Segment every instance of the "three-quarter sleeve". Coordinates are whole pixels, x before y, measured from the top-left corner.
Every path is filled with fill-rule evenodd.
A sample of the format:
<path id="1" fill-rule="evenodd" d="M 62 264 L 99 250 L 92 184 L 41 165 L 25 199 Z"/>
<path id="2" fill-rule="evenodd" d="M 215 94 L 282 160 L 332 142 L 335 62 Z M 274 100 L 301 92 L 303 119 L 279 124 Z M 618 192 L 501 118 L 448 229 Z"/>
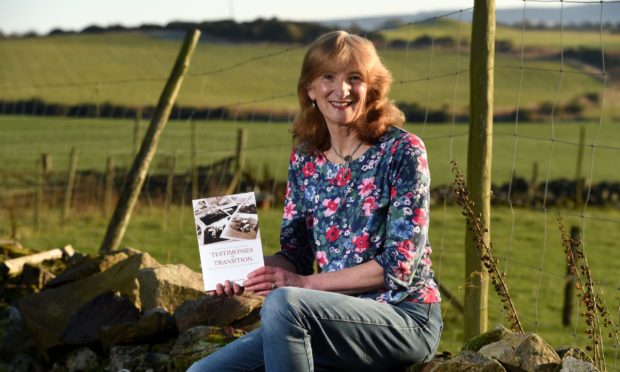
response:
<path id="1" fill-rule="evenodd" d="M 385 227 L 386 231 L 386 238 L 383 251 L 374 258 L 384 268 L 384 285 L 387 290 L 407 292 L 414 278 L 421 274 L 416 272 L 428 244 L 429 201 L 430 175 L 428 168 L 426 151 L 423 143 L 417 136 L 408 133 L 394 144 L 390 151 L 393 157 L 389 172 L 390 200 Z"/>
<path id="2" fill-rule="evenodd" d="M 283 218 L 281 226 L 280 241 L 281 249 L 278 253 L 286 258 L 295 266 L 297 273 L 304 275 L 309 275 L 313 273 L 314 261 L 314 254 L 311 246 L 309 242 L 310 236 L 307 213 L 304 209 L 304 196 L 306 186 L 300 170 L 301 157 L 293 151 L 291 154 L 288 171 L 288 179 L 284 204 Z"/>

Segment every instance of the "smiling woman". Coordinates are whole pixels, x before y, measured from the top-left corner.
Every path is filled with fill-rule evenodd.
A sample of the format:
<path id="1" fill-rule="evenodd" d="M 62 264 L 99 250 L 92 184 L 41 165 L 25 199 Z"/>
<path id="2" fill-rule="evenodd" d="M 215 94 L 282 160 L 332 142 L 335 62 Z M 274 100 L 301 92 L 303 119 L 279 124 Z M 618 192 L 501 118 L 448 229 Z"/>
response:
<path id="1" fill-rule="evenodd" d="M 301 111 L 293 126 L 294 148 L 291 154 L 283 218 L 280 234 L 280 249 L 275 255 L 265 257 L 265 266 L 250 273 L 241 287 L 228 281 L 218 285 L 212 295 L 238 295 L 246 291 L 266 296 L 261 313 L 261 327 L 194 364 L 189 371 L 227 370 L 310 371 L 315 370 L 388 370 L 431 359 L 438 345 L 443 325 L 439 305 L 439 292 L 431 268 L 428 218 L 430 178 L 424 144 L 418 137 L 399 128 L 404 120 L 403 114 L 389 102 L 387 95 L 391 84 L 391 75 L 381 62 L 372 43 L 367 39 L 342 31 L 335 31 L 319 37 L 309 48 L 305 56 L 298 84 L 298 95 Z"/>

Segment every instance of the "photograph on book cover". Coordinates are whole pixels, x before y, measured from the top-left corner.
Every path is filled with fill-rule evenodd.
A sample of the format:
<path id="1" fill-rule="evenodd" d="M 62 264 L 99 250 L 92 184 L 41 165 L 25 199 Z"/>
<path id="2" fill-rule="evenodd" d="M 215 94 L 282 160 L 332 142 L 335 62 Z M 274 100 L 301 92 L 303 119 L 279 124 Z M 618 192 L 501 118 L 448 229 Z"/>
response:
<path id="1" fill-rule="evenodd" d="M 222 283 L 226 280 L 242 283 L 248 273 L 257 268 L 263 266 L 263 258 L 255 196 L 253 192 L 206 198 L 193 200 L 193 208 L 205 290 L 213 290 L 217 283 Z"/>

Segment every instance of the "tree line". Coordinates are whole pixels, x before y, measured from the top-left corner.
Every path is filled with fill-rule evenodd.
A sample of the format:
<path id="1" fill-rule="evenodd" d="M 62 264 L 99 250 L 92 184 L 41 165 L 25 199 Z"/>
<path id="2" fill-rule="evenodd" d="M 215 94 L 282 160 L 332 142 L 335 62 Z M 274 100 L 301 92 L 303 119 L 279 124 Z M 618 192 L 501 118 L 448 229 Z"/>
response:
<path id="1" fill-rule="evenodd" d="M 128 27 L 118 24 L 108 26 L 90 25 L 79 31 L 65 30 L 60 28 L 56 28 L 50 31 L 47 36 L 79 34 L 96 34 L 116 32 L 183 32 L 196 28 L 200 29 L 205 38 L 216 41 L 241 42 L 271 42 L 294 43 L 307 43 L 312 41 L 322 34 L 337 29 L 312 22 L 283 21 L 276 18 L 267 19 L 259 18 L 253 21 L 243 22 L 237 22 L 233 20 L 225 20 L 198 22 L 190 22 L 174 21 L 164 25 L 150 24 L 145 24 L 135 27 Z M 384 38 L 377 33 L 369 33 L 356 29 L 350 31 L 364 34 L 371 39 L 380 40 Z M 32 37 L 41 36 L 33 32 L 29 32 L 19 36 L 26 37 Z M 10 35 L 4 35 L 0 30 L 0 37 L 6 37 Z"/>

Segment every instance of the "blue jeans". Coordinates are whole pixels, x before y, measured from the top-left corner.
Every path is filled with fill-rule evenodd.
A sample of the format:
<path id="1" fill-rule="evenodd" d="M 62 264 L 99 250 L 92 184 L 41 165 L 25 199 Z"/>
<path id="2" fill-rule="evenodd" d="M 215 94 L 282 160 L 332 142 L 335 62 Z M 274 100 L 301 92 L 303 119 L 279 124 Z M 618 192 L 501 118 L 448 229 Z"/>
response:
<path id="1" fill-rule="evenodd" d="M 407 302 L 392 305 L 336 293 L 288 287 L 273 290 L 266 298 L 261 311 L 261 327 L 229 344 L 212 354 L 194 363 L 188 370 L 192 372 L 201 371 L 318 371 L 349 370 L 358 372 L 388 370 L 419 362 L 430 361 L 437 348 L 443 326 L 439 304 L 422 304 Z"/>

